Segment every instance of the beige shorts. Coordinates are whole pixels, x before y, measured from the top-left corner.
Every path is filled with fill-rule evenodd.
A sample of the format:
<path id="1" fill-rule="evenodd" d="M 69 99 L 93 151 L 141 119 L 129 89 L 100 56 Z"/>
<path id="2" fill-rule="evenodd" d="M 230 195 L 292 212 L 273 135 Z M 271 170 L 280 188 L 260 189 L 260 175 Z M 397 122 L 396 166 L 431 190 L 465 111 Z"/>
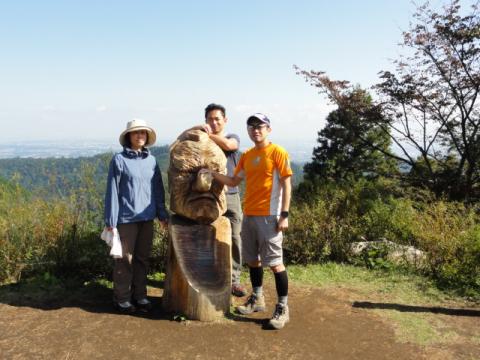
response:
<path id="1" fill-rule="evenodd" d="M 241 232 L 242 242 L 242 255 L 244 262 L 248 263 L 261 261 L 262 266 L 275 266 L 283 264 L 283 252 L 282 250 L 283 236 L 282 232 L 277 231 L 278 216 L 248 216 L 244 215 Z"/>

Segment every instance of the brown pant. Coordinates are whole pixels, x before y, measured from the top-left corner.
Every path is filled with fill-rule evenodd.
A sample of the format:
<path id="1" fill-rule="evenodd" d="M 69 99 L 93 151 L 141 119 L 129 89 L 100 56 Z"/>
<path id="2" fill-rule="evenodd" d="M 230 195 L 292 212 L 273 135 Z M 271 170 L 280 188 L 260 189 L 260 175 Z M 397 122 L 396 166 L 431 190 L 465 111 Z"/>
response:
<path id="1" fill-rule="evenodd" d="M 146 286 L 147 282 L 148 261 L 152 246 L 153 236 L 153 221 L 140 222 L 124 224 L 120 224 L 117 226 L 119 233 L 122 246 L 123 258 L 115 260 L 113 275 L 114 293 L 114 301 L 121 302 L 132 300 L 132 295 L 135 300 L 146 298 L 147 292 Z"/>
<path id="2" fill-rule="evenodd" d="M 240 198 L 238 193 L 233 194 L 226 194 L 227 204 L 227 210 L 224 215 L 229 219 L 231 224 L 232 238 L 232 242 L 231 246 L 232 250 L 232 284 L 240 284 L 240 277 L 243 263 L 242 262 L 242 241 L 240 233 L 241 233 L 242 215 L 241 203 Z"/>

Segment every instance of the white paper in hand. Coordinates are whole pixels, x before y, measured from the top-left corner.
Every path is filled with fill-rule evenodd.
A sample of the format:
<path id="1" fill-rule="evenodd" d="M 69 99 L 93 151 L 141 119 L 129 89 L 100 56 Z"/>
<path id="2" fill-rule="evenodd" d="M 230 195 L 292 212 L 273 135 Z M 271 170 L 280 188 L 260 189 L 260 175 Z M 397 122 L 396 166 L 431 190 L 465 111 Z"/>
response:
<path id="1" fill-rule="evenodd" d="M 111 231 L 108 231 L 106 227 L 102 230 L 101 239 L 103 240 L 111 247 L 110 254 L 112 256 L 115 258 L 122 258 L 122 250 L 120 238 L 117 228 L 115 228 Z"/>

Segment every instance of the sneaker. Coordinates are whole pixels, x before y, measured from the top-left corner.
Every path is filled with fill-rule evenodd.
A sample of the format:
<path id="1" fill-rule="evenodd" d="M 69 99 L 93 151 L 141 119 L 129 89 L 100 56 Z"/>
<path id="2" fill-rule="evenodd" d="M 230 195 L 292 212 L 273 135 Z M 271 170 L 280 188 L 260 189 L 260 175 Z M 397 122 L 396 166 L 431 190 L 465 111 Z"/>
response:
<path id="1" fill-rule="evenodd" d="M 135 301 L 135 303 L 137 307 L 140 311 L 147 312 L 151 311 L 153 306 L 152 307 L 152 303 L 146 298 L 145 298 Z"/>
<path id="2" fill-rule="evenodd" d="M 258 312 L 265 311 L 265 300 L 263 295 L 257 297 L 257 295 L 253 293 L 248 297 L 248 298 L 245 304 L 237 307 L 237 311 L 241 314 L 245 315 L 250 314 L 254 312 Z"/>
<path id="3" fill-rule="evenodd" d="M 285 324 L 289 322 L 289 312 L 288 305 L 283 305 L 279 303 L 277 304 L 276 305 L 275 310 L 272 317 L 269 321 L 269 324 L 271 328 L 276 329 L 281 329 L 283 328 Z"/>
<path id="4" fill-rule="evenodd" d="M 134 313 L 136 310 L 135 306 L 128 301 L 124 301 L 126 302 L 114 302 L 114 306 L 116 310 L 117 310 L 121 313 L 129 314 L 130 313 Z"/>
<path id="5" fill-rule="evenodd" d="M 244 286 L 240 284 L 233 284 L 232 287 L 231 291 L 232 295 L 236 296 L 237 297 L 243 297 L 248 294 Z"/>

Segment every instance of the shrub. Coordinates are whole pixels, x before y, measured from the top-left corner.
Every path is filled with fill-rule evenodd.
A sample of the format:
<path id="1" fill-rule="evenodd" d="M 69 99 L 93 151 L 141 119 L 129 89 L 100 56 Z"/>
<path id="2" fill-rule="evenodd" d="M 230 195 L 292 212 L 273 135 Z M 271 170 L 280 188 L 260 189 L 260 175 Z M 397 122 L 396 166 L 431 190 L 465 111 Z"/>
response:
<path id="1" fill-rule="evenodd" d="M 414 237 L 412 231 L 412 224 L 417 214 L 409 199 L 397 199 L 389 197 L 383 200 L 377 199 L 371 202 L 370 207 L 367 212 L 360 217 L 360 221 L 361 231 L 364 235 L 365 239 L 372 241 L 383 239 L 387 239 L 399 244 L 410 245 L 414 243 Z"/>
<path id="2" fill-rule="evenodd" d="M 293 263 L 306 263 L 317 262 L 329 259 L 363 264 L 371 268 L 387 268 L 391 266 L 383 249 L 375 249 L 363 252 L 359 258 L 353 258 L 349 253 L 350 244 L 354 241 L 365 240 L 389 240 L 402 245 L 412 245 L 425 252 L 427 261 L 409 265 L 419 267 L 412 269 L 424 273 L 437 280 L 439 284 L 455 288 L 461 292 L 468 293 L 480 292 L 480 232 L 479 217 L 475 208 L 467 206 L 461 203 L 436 200 L 426 190 L 405 189 L 409 197 L 401 197 L 398 187 L 391 181 L 381 179 L 377 182 L 360 180 L 347 186 L 342 186 L 326 182 L 320 183 L 304 182 L 293 196 L 290 225 L 285 241 L 286 259 Z"/>
<path id="3" fill-rule="evenodd" d="M 166 268 L 167 255 L 168 245 L 168 234 L 167 230 L 163 229 L 159 226 L 158 222 L 155 221 L 155 226 L 153 243 L 152 250 L 150 258 L 150 272 L 165 272 Z"/>
<path id="4" fill-rule="evenodd" d="M 310 197 L 305 199 L 305 194 L 299 196 L 303 201 L 293 200 L 291 210 L 292 215 L 289 225 L 289 229 L 285 236 L 286 260 L 292 263 L 309 263 L 332 259 L 344 262 L 347 258 L 350 243 L 359 237 L 357 228 L 351 199 L 348 192 L 341 189 L 335 189 L 327 185 L 320 188 L 315 188 Z"/>
<path id="5" fill-rule="evenodd" d="M 478 216 L 473 208 L 465 207 L 462 203 L 438 201 L 418 212 L 414 226 L 414 235 L 419 247 L 427 253 L 428 272 L 444 286 L 460 288 L 464 290 L 473 289 L 480 290 L 480 227 L 478 223 Z"/>

